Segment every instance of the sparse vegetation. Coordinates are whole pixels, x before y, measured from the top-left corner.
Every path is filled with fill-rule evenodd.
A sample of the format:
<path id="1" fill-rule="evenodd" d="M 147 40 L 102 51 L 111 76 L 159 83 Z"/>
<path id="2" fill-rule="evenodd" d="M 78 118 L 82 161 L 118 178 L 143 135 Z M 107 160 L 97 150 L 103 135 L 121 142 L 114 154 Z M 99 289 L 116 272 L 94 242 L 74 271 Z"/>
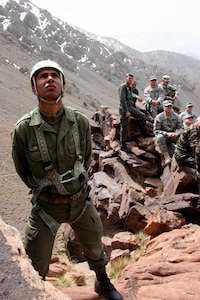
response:
<path id="1" fill-rule="evenodd" d="M 109 263 L 107 267 L 107 271 L 108 275 L 113 282 L 117 282 L 120 277 L 122 272 L 124 268 L 132 262 L 132 259 L 127 257 L 120 257 L 112 262 L 112 264 Z"/>
<path id="2" fill-rule="evenodd" d="M 148 242 L 150 237 L 148 235 L 141 231 L 136 234 L 135 235 L 136 238 L 141 245 L 138 249 L 134 251 L 134 256 L 132 257 L 121 257 L 115 260 L 111 263 L 109 263 L 107 267 L 107 271 L 109 276 L 113 282 L 117 282 L 120 277 L 122 272 L 125 267 L 129 265 L 129 264 L 139 260 L 140 257 L 144 254 L 146 247 L 147 242 Z"/>
<path id="3" fill-rule="evenodd" d="M 76 282 L 75 281 L 70 275 L 71 274 L 65 274 L 65 276 L 64 276 L 53 283 L 54 286 L 60 286 L 71 287 L 76 286 Z"/>

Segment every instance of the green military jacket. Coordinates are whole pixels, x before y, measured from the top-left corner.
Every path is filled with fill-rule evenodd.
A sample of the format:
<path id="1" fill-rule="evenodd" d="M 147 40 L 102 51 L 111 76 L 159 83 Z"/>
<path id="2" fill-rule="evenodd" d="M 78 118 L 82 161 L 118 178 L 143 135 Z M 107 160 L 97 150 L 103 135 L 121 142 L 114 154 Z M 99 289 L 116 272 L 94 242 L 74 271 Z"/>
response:
<path id="1" fill-rule="evenodd" d="M 133 107 L 135 107 L 135 100 L 133 97 L 137 95 L 133 94 L 132 95 L 132 91 L 131 87 L 130 87 L 124 83 L 122 84 L 121 84 L 118 90 L 119 100 L 120 100 L 119 109 L 124 113 L 129 111 L 130 113 L 130 108 Z"/>
<path id="2" fill-rule="evenodd" d="M 12 136 L 12 155 L 17 172 L 25 184 L 34 191 L 34 187 L 35 183 L 34 178 L 41 179 L 46 175 L 46 171 L 44 170 L 44 166 L 33 126 L 41 125 L 42 131 L 43 131 L 51 161 L 54 167 L 59 174 L 62 174 L 74 168 L 74 164 L 77 158 L 74 140 L 72 133 L 72 127 L 74 122 L 70 117 L 65 106 L 64 107 L 64 112 L 60 122 L 58 133 L 49 123 L 45 122 L 41 115 L 38 107 L 36 108 L 30 113 L 22 117 L 16 124 Z M 85 170 L 86 170 L 82 176 L 76 180 L 64 184 L 69 193 L 76 193 L 85 183 L 88 179 L 87 171 L 89 167 L 91 159 L 91 134 L 89 122 L 86 116 L 79 112 L 74 110 L 79 130 L 80 140 L 80 148 L 84 163 Z"/>

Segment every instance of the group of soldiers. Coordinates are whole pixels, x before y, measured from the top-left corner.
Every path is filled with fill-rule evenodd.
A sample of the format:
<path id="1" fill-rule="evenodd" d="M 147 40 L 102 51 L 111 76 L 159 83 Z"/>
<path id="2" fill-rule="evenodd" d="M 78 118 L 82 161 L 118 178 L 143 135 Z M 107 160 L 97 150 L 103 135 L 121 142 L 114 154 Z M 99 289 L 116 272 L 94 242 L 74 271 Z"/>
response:
<path id="1" fill-rule="evenodd" d="M 144 101 L 139 95 L 134 78 L 133 74 L 127 73 L 125 77 L 125 81 L 119 87 L 118 91 L 120 103 L 119 102 L 120 124 L 120 134 L 121 150 L 130 153 L 131 151 L 127 146 L 127 139 L 128 125 L 131 116 L 141 123 L 142 133 L 145 136 L 154 136 L 155 144 L 155 148 L 161 157 L 162 168 L 170 164 L 173 154 L 180 168 L 188 167 L 192 169 L 195 178 L 200 182 L 200 115 L 198 118 L 192 110 L 193 106 L 191 102 L 186 103 L 186 110 L 180 113 L 180 108 L 175 105 L 175 101 L 178 97 L 178 93 L 176 87 L 170 84 L 170 75 L 162 75 L 162 80 L 158 85 L 157 79 L 154 75 L 149 78 L 149 84 L 144 90 Z M 153 124 L 153 129 L 150 133 L 146 128 L 146 121 L 149 115 L 150 116 L 150 120 Z M 138 107 L 136 101 L 140 102 L 145 101 L 145 110 Z"/>

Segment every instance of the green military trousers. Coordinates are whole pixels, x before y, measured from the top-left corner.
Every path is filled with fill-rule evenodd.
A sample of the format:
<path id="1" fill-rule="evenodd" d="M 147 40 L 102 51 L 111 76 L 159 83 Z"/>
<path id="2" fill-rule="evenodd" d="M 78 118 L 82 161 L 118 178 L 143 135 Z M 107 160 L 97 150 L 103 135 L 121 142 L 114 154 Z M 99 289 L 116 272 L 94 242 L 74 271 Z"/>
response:
<path id="1" fill-rule="evenodd" d="M 27 254 L 32 261 L 33 266 L 44 280 L 48 272 L 55 238 L 48 224 L 44 222 L 40 216 L 39 211 L 40 207 L 56 221 L 58 225 L 57 230 L 61 223 L 77 220 L 70 225 L 79 241 L 89 265 L 90 269 L 95 271 L 95 273 L 101 273 L 105 270 L 105 266 L 108 261 L 107 257 L 103 249 L 103 245 L 101 239 L 103 226 L 100 218 L 93 203 L 89 198 L 88 191 L 85 191 L 81 197 L 72 204 L 57 204 L 51 205 L 47 204 L 43 205 L 39 204 L 39 210 L 32 209 L 26 229 L 25 234 L 24 246 Z M 81 215 L 86 202 L 88 203 L 84 213 Z M 80 219 L 76 217 L 81 216 Z"/>
<path id="2" fill-rule="evenodd" d="M 128 127 L 130 120 L 130 118 L 126 117 L 125 113 L 120 110 L 119 109 L 120 115 L 120 142 L 127 142 Z M 133 107 L 129 107 L 129 111 L 132 117 L 137 118 L 141 126 L 142 130 L 145 129 L 146 121 L 146 117 L 145 113 L 142 112 L 139 108 Z"/>

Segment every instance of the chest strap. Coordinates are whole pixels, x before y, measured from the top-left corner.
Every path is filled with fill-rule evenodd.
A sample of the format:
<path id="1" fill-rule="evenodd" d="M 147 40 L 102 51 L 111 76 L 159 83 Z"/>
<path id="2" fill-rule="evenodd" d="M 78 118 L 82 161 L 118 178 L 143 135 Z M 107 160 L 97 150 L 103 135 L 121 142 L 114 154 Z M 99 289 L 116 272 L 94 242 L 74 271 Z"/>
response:
<path id="1" fill-rule="evenodd" d="M 41 179 L 34 178 L 38 184 L 38 188 L 34 189 L 33 199 L 32 197 L 32 203 L 36 203 L 35 202 L 40 193 L 43 188 L 47 186 L 54 185 L 57 189 L 60 195 L 65 195 L 69 194 L 62 183 L 61 183 L 59 174 L 55 169 L 52 163 L 51 162 L 46 143 L 45 139 L 41 126 L 39 127 L 34 126 L 34 128 L 37 140 L 45 170 L 46 171 L 46 175 Z"/>

